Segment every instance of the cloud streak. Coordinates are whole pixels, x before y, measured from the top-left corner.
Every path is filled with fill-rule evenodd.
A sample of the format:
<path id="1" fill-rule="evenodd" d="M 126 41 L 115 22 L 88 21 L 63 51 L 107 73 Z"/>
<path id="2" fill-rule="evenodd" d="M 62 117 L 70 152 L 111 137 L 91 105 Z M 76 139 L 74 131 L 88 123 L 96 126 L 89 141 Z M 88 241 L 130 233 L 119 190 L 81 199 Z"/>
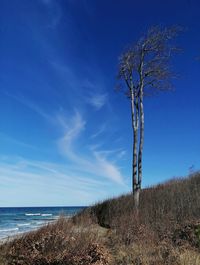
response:
<path id="1" fill-rule="evenodd" d="M 5 133 L 0 132 L 0 136 L 2 140 L 3 138 L 3 141 L 9 142 L 9 143 L 23 147 L 35 150 L 38 150 L 37 147 L 34 146 L 30 144 L 26 143 L 14 138 L 9 136 L 10 135 L 6 135 Z"/>
<path id="2" fill-rule="evenodd" d="M 13 99 L 27 107 L 31 110 L 38 114 L 40 116 L 44 119 L 50 122 L 52 122 L 53 121 L 52 116 L 47 113 L 41 108 L 36 104 L 35 103 L 24 96 L 12 94 L 5 92 L 4 93 L 5 95 Z"/>
<path id="3" fill-rule="evenodd" d="M 89 97 L 88 96 L 87 102 L 95 108 L 96 110 L 100 110 L 106 103 L 108 98 L 108 96 L 105 92 L 104 94 L 94 94 Z"/>
<path id="4" fill-rule="evenodd" d="M 51 163 L 43 161 L 34 161 L 18 157 L 8 157 L 0 162 L 0 202 L 4 192 L 8 192 L 14 190 L 16 192 L 20 191 L 20 193 L 41 194 L 45 192 L 47 195 L 43 194 L 45 202 L 45 196 L 49 198 L 51 196 L 51 192 L 57 196 L 57 194 L 61 193 L 65 194 L 65 198 L 62 203 L 69 205 L 68 201 L 77 201 L 76 197 L 82 200 L 83 204 L 87 204 L 95 199 L 95 190 L 100 187 L 103 191 L 108 184 L 103 181 L 90 179 L 85 176 L 77 176 L 75 171 L 70 169 L 65 165 L 55 163 Z M 105 192 L 99 193 L 100 197 Z M 17 198 L 13 198 L 13 200 L 17 200 Z M 5 188 L 8 187 L 8 190 Z M 22 198 L 23 200 L 26 198 Z"/>
<path id="5" fill-rule="evenodd" d="M 106 128 L 106 124 L 105 124 L 101 125 L 101 126 L 98 130 L 98 131 L 91 135 L 92 140 L 93 139 L 98 137 L 105 132 Z"/>
<path id="6" fill-rule="evenodd" d="M 62 119 L 58 118 L 63 122 L 60 123 L 65 131 L 64 135 L 58 141 L 58 145 L 59 149 L 64 156 L 69 160 L 81 171 L 93 176 L 96 176 L 96 178 L 106 178 L 109 180 L 121 185 L 124 185 L 123 177 L 120 172 L 117 166 L 112 162 L 108 160 L 107 156 L 104 155 L 103 152 L 91 149 L 87 150 L 81 146 L 77 146 L 77 141 L 81 134 L 85 129 L 86 123 L 83 119 L 79 112 L 76 111 L 75 113 L 68 122 L 70 124 L 70 128 L 65 122 L 64 124 Z M 84 155 L 82 152 L 80 151 L 84 151 Z M 76 145 L 76 150 L 75 148 Z"/>
<path id="7" fill-rule="evenodd" d="M 109 153 L 113 155 L 113 150 L 109 151 L 92 149 L 86 150 L 84 154 L 79 150 L 83 150 L 83 146 L 77 146 L 75 151 L 75 147 L 78 143 L 79 138 L 86 128 L 86 121 L 82 117 L 79 111 L 75 110 L 73 115 L 67 118 L 62 115 L 64 114 L 51 115 L 47 113 L 41 108 L 36 104 L 24 97 L 6 93 L 6 95 L 12 98 L 26 106 L 30 109 L 36 113 L 48 122 L 57 127 L 59 127 L 63 135 L 57 140 L 58 147 L 60 152 L 81 171 L 101 177 L 109 179 L 119 184 L 124 184 L 123 178 L 117 166 L 112 162 L 108 160 L 108 155 Z M 101 134 L 106 131 L 106 124 L 103 124 L 99 130 L 99 131 L 91 135 L 88 139 L 95 139 Z M 105 102 L 106 98 L 105 94 L 101 94 L 104 96 L 93 96 L 97 99 L 93 101 L 97 103 L 96 107 L 100 107 L 99 102 L 101 102 L 101 107 Z M 123 151 L 121 150 L 117 150 L 118 155 L 116 157 Z"/>
<path id="8" fill-rule="evenodd" d="M 41 0 L 41 3 L 46 6 L 49 11 L 50 11 L 49 14 L 49 20 L 47 26 L 48 28 L 55 29 L 59 24 L 62 17 L 62 13 L 60 5 L 59 6 L 58 1 L 50 0 Z"/>
<path id="9" fill-rule="evenodd" d="M 71 118 L 70 122 L 65 120 L 64 119 L 63 117 L 59 115 L 58 118 L 58 124 L 59 122 L 62 128 L 63 126 L 63 130 L 65 130 L 64 136 L 59 140 L 59 145 L 62 149 L 62 146 L 65 146 L 67 154 L 69 152 L 71 152 L 72 145 L 74 141 L 80 134 L 85 128 L 85 125 L 86 123 L 82 118 L 79 112 L 77 111 L 76 111 L 74 116 Z"/>

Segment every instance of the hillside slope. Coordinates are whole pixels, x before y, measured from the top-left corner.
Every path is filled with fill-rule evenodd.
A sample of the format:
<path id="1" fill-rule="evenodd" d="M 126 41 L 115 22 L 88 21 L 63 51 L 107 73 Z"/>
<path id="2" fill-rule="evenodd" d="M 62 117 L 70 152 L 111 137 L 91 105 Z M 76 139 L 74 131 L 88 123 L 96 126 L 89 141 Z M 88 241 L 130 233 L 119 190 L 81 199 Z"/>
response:
<path id="1" fill-rule="evenodd" d="M 135 214 L 133 203 L 133 199 L 131 194 L 104 201 L 86 209 L 70 220 L 62 218 L 56 223 L 46 226 L 35 232 L 30 233 L 1 246 L 0 249 L 0 264 L 3 265 L 71 265 L 87 265 L 91 264 L 96 265 L 106 264 L 121 265 L 200 265 L 200 173 L 196 173 L 186 178 L 177 179 L 146 189 L 142 190 L 141 195 L 140 207 L 138 215 Z"/>

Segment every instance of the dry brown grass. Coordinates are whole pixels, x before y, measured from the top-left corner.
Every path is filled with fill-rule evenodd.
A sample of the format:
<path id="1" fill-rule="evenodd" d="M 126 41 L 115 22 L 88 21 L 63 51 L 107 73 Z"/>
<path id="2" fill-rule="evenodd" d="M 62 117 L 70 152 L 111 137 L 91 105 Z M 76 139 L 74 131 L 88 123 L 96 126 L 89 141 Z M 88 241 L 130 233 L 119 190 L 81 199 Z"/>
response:
<path id="1" fill-rule="evenodd" d="M 112 265 L 200 265 L 200 255 L 197 251 L 189 250 L 181 251 L 181 250 L 165 244 L 155 245 L 144 244 L 140 243 L 141 244 L 136 244 L 128 247 L 122 246 L 118 249 L 115 250 Z"/>
<path id="2" fill-rule="evenodd" d="M 186 251 L 180 254 L 180 261 L 181 265 L 199 265 L 200 263 L 200 253 L 192 251 L 186 250 Z"/>
<path id="3" fill-rule="evenodd" d="M 84 220 L 83 216 L 89 218 L 101 226 L 105 227 L 112 231 L 112 235 L 108 237 L 108 246 L 113 252 L 115 259 L 115 264 L 128 264 L 153 265 L 184 264 L 185 260 L 189 259 L 190 255 L 200 252 L 200 174 L 199 172 L 192 175 L 188 178 L 182 178 L 174 180 L 168 182 L 142 191 L 139 212 L 139 216 L 134 215 L 133 199 L 131 195 L 125 195 L 118 198 L 105 201 L 85 210 L 74 219 L 75 223 L 80 217 Z M 199 262 L 197 257 L 194 262 Z M 184 254 L 187 249 L 188 255 Z"/>
<path id="4" fill-rule="evenodd" d="M 78 227 L 73 225 L 71 221 L 67 221 L 62 217 L 57 223 L 46 226 L 35 232 L 32 232 L 5 244 L 0 247 L 1 255 L 1 265 L 44 265 L 48 264 L 54 265 L 69 264 L 67 265 L 90 264 L 99 265 L 104 264 L 108 264 L 108 254 L 106 249 L 101 243 L 97 232 L 94 227 L 86 229 L 85 227 Z"/>
<path id="5" fill-rule="evenodd" d="M 126 247 L 121 247 L 117 253 L 115 257 L 115 260 L 113 264 L 118 265 L 164 265 L 162 264 L 171 265 L 180 265 L 180 258 L 178 252 L 174 249 L 168 246 L 164 245 L 159 246 L 153 245 L 155 246 L 140 243 L 132 246 Z"/>
<path id="6" fill-rule="evenodd" d="M 182 179 L 174 180 L 158 186 L 143 190 L 141 193 L 141 202 L 138 216 L 134 214 L 133 200 L 131 195 L 122 196 L 118 198 L 105 201 L 94 206 L 84 210 L 72 219 L 68 221 L 62 217 L 57 223 L 46 226 L 37 231 L 25 235 L 6 244 L 0 246 L 0 265 L 93 265 L 192 265 L 200 265 L 200 173 L 196 173 L 186 179 Z"/>
<path id="7" fill-rule="evenodd" d="M 139 216 L 136 220 L 135 215 L 134 217 L 133 199 L 131 195 L 125 195 L 118 198 L 105 201 L 85 210 L 83 214 L 90 214 L 91 218 L 100 225 L 104 227 L 116 229 L 121 235 L 125 241 L 135 240 L 135 237 L 138 230 L 138 226 L 144 226 L 153 231 L 155 236 L 162 238 L 167 234 L 170 235 L 178 226 L 182 226 L 188 223 L 192 223 L 200 220 L 200 173 L 196 173 L 188 178 L 180 178 L 148 189 L 142 190 L 140 203 Z"/>

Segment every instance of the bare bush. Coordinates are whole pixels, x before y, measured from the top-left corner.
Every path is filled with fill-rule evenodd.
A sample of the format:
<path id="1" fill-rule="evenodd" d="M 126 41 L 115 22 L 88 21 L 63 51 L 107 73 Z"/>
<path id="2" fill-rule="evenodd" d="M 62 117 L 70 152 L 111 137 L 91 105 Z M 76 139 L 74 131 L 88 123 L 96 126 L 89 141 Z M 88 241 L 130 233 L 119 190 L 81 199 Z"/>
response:
<path id="1" fill-rule="evenodd" d="M 200 173 L 198 172 L 193 174 L 188 178 L 179 178 L 147 189 L 143 189 L 141 193 L 141 198 L 139 212 L 139 219 L 135 218 L 132 203 L 132 196 L 130 195 L 122 196 L 116 199 L 107 200 L 92 207 L 86 210 L 88 215 L 88 210 L 94 220 L 97 220 L 98 224 L 104 227 L 117 229 L 116 230 L 127 243 L 127 238 L 133 237 L 129 241 L 135 240 L 136 234 L 136 229 L 138 226 L 143 227 L 145 226 L 153 232 L 155 236 L 160 238 L 166 236 L 172 237 L 171 233 L 180 225 L 192 222 L 200 219 Z"/>
<path id="2" fill-rule="evenodd" d="M 2 246 L 0 250 L 3 261 L 2 264 L 9 265 L 59 265 L 64 264 L 73 265 L 77 264 L 86 265 L 93 264 L 95 265 L 108 264 L 108 255 L 106 250 L 97 240 L 96 235 L 92 231 L 84 229 L 80 227 L 73 226 L 72 222 L 68 221 L 62 218 L 55 224 L 48 225 L 35 232 L 32 232 L 10 242 Z"/>

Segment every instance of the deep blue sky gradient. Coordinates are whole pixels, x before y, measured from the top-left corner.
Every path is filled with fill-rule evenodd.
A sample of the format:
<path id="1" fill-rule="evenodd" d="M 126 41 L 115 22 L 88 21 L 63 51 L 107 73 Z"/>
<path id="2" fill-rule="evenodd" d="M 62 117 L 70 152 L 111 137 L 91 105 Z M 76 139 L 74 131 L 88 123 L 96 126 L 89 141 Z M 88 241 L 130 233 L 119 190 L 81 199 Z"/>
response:
<path id="1" fill-rule="evenodd" d="M 125 47 L 139 38 L 150 26 L 157 25 L 169 26 L 175 24 L 181 25 L 187 30 L 177 39 L 177 43 L 184 51 L 173 58 L 172 67 L 179 76 L 174 82 L 174 92 L 169 92 L 145 99 L 145 133 L 144 156 L 144 173 L 143 186 L 151 185 L 178 176 L 185 176 L 192 164 L 197 171 L 200 167 L 200 141 L 198 136 L 200 129 L 200 88 L 200 61 L 196 60 L 200 53 L 200 3 L 196 0 L 142 1 L 120 0 L 116 1 L 92 0 L 16 0 L 10 1 L 2 0 L 0 10 L 0 148 L 0 206 L 76 205 L 86 205 L 105 198 L 130 191 L 131 187 L 131 149 L 132 137 L 129 100 L 122 94 L 115 92 L 118 57 Z"/>

